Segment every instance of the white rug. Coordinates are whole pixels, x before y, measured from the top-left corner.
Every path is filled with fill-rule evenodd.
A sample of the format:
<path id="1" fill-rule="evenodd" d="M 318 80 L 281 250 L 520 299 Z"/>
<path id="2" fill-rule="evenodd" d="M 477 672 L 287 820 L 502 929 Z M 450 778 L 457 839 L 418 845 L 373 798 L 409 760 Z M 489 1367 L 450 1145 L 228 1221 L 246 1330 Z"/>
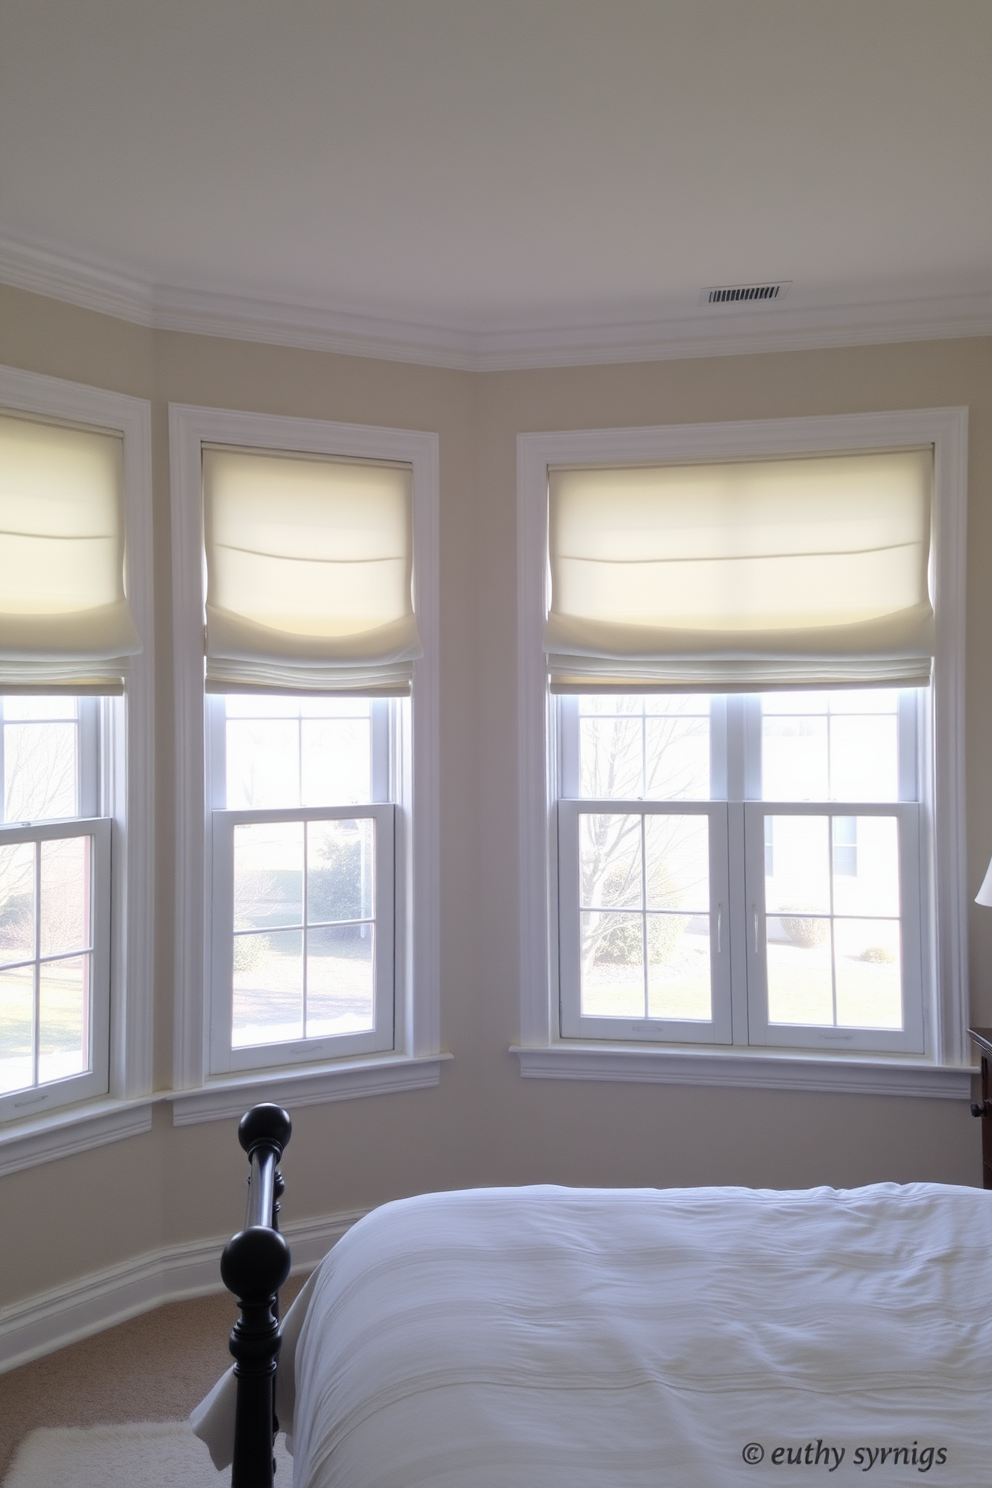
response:
<path id="1" fill-rule="evenodd" d="M 187 1421 L 91 1427 L 87 1429 L 37 1429 L 24 1440 L 3 1482 L 3 1488 L 223 1488 L 230 1483 L 230 1469 L 217 1473 L 204 1444 L 194 1437 Z M 275 1481 L 278 1488 L 292 1488 L 292 1459 L 285 1451 L 284 1438 L 279 1437 L 276 1450 L 277 1471 Z"/>

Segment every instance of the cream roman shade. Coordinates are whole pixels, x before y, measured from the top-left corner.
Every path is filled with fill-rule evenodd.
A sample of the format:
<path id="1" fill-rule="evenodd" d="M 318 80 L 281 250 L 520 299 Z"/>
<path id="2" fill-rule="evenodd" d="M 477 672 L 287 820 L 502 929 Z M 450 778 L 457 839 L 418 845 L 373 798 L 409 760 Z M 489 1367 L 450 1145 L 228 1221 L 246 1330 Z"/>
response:
<path id="1" fill-rule="evenodd" d="M 928 449 L 657 467 L 554 469 L 549 472 L 551 601 L 545 640 L 553 691 L 611 687 L 738 690 L 868 683 L 923 684 L 929 681 L 933 644 L 933 615 L 928 592 L 932 451 Z"/>
<path id="2" fill-rule="evenodd" d="M 128 657 L 142 649 L 124 592 L 124 540 L 123 443 L 118 435 L 51 424 L 0 412 L 0 689 L 60 687 L 103 692 L 120 691 Z"/>
<path id="3" fill-rule="evenodd" d="M 344 691 L 401 693 L 409 690 L 413 660 L 422 655 L 412 604 L 412 476 L 409 466 L 206 446 L 203 451 L 204 525 L 207 573 L 206 642 L 208 690 Z"/>

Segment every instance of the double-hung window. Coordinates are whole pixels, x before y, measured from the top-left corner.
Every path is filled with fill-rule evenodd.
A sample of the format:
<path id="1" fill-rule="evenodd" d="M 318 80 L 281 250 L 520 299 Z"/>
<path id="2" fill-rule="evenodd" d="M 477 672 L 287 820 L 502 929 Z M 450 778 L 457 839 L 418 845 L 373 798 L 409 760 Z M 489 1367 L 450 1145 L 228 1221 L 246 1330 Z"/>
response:
<path id="1" fill-rule="evenodd" d="M 954 1065 L 966 1063 L 959 890 L 958 740 L 962 477 L 957 413 L 938 413 L 521 438 L 522 665 L 530 733 L 521 762 L 532 793 L 523 825 L 525 882 L 544 877 L 545 924 L 524 921 L 524 1043 L 532 1046 L 696 1049 L 770 1058 L 850 1055 Z M 543 846 L 532 826 L 537 739 L 544 755 Z"/>
<path id="2" fill-rule="evenodd" d="M 70 384 L 0 369 L 0 1015 L 0 1119 L 15 1123 L 97 1097 L 141 1095 L 150 1087 L 150 940 L 134 945 L 134 925 L 148 930 L 150 805 L 132 798 L 138 781 L 146 786 L 151 679 L 139 632 L 150 622 L 147 405 Z"/>
<path id="3" fill-rule="evenodd" d="M 190 956 L 179 1006 L 177 1084 L 189 1088 L 279 1069 L 316 1072 L 419 1052 L 415 1030 L 425 1042 L 424 996 L 415 997 L 414 856 L 432 814 L 424 788 L 424 823 L 414 808 L 413 737 L 429 734 L 431 683 L 425 653 L 433 644 L 433 603 L 416 586 L 433 572 L 429 547 L 433 437 L 178 408 L 172 420 L 179 481 L 176 552 L 183 554 L 176 599 L 189 633 L 179 670 L 187 839 L 181 858 L 181 957 Z M 203 899 L 201 974 L 193 954 L 198 897 Z M 198 855 L 191 836 L 198 791 L 205 832 Z M 193 745 L 202 723 L 202 753 Z"/>

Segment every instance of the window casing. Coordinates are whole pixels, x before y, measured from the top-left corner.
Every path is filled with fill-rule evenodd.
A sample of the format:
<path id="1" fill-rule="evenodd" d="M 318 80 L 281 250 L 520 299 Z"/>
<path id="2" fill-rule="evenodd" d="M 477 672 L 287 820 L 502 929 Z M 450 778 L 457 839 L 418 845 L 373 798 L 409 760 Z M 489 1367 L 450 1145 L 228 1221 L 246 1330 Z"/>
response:
<path id="1" fill-rule="evenodd" d="M 435 1083 L 438 1078 L 436 686 L 437 437 L 428 434 L 174 406 L 170 410 L 174 508 L 173 540 L 177 637 L 177 729 L 179 753 L 178 956 L 175 1087 L 191 1093 L 174 1104 L 177 1122 L 195 1121 L 236 1110 L 244 1082 L 267 1073 L 273 1093 L 286 1089 L 297 1103 Z M 396 462 L 411 470 L 414 609 L 424 655 L 413 663 L 412 695 L 371 699 L 369 708 L 370 756 L 368 783 L 356 796 L 353 764 L 322 774 L 299 729 L 294 759 L 273 794 L 248 801 L 240 785 L 229 791 L 227 729 L 251 702 L 234 687 L 225 700 L 221 681 L 204 693 L 202 456 L 204 448 L 223 447 L 351 461 Z M 294 960 L 299 1016 L 306 1019 L 316 954 L 326 952 L 330 942 L 351 936 L 360 962 L 371 937 L 384 974 L 375 978 L 375 1029 L 347 1030 L 346 1010 L 338 1009 L 340 1034 L 329 1033 L 327 1017 L 320 1037 L 288 1037 L 257 1046 L 234 1034 L 232 987 L 235 941 L 245 941 L 238 967 L 289 945 L 294 934 L 301 944 L 283 962 Z M 337 832 L 354 856 L 360 843 L 371 843 L 375 869 L 363 879 L 374 904 L 374 917 L 358 911 L 314 918 L 311 873 L 290 916 L 286 899 L 290 860 L 278 867 L 283 907 L 263 906 L 258 925 L 243 914 L 245 894 L 236 889 L 238 845 L 247 830 L 281 824 L 302 832 L 300 853 Z M 290 685 L 268 694 L 298 709 Z M 385 973 L 392 973 L 391 1010 L 384 1003 Z M 381 881 L 391 856 L 394 870 L 388 886 Z M 228 1001 L 220 1014 L 213 991 Z M 311 961 L 301 961 L 304 941 Z"/>
<path id="2" fill-rule="evenodd" d="M 520 578 L 519 666 L 521 679 L 521 913 L 522 941 L 521 1070 L 531 1076 L 670 1080 L 838 1088 L 962 1095 L 969 1061 L 965 964 L 962 763 L 962 671 L 966 413 L 962 410 L 926 410 L 914 413 L 520 436 L 519 451 L 518 559 Z M 708 911 L 712 958 L 717 940 L 729 946 L 730 990 L 715 1021 L 692 1030 L 691 1019 L 631 1018 L 625 1030 L 610 1018 L 597 1029 L 581 1017 L 579 997 L 578 879 L 579 821 L 596 797 L 578 802 L 578 702 L 550 695 L 542 642 L 548 603 L 548 482 L 550 469 L 758 458 L 797 454 L 922 447 L 934 450 L 934 498 L 930 585 L 937 618 L 933 688 L 915 720 L 899 710 L 900 772 L 896 802 L 890 808 L 847 800 L 762 803 L 760 701 L 734 694 L 712 700 L 713 733 L 709 757 L 713 778 L 692 802 L 651 802 L 614 798 L 651 822 L 680 814 L 693 823 L 704 817 L 714 863 L 727 862 L 729 901 L 720 900 L 720 883 L 710 884 Z M 763 913 L 758 894 L 748 897 L 746 886 L 763 887 L 766 863 L 786 829 L 785 818 L 834 816 L 827 866 L 851 867 L 851 817 L 895 817 L 906 850 L 917 832 L 922 844 L 917 888 L 903 863 L 903 903 L 921 901 L 921 1024 L 890 1040 L 833 1028 L 795 1034 L 769 1025 L 752 969 L 750 1010 L 747 995 L 748 922 L 755 904 L 763 955 Z M 940 1067 L 940 1078 L 907 1073 L 928 1064 Z M 636 910 L 649 917 L 651 903 L 646 896 Z M 794 1075 L 783 1060 L 802 1060 Z"/>
<path id="3" fill-rule="evenodd" d="M 28 642 L 0 682 L 0 751 L 5 794 L 0 809 L 0 850 L 13 870 L 2 938 L 3 978 L 19 983 L 19 995 L 7 1000 L 7 1056 L 14 1061 L 0 1094 L 0 1172 L 148 1128 L 151 1109 L 140 1100 L 151 1090 L 153 926 L 153 729 L 150 408 L 142 400 L 0 367 L 0 408 L 16 419 L 111 438 L 121 462 L 123 543 L 123 598 L 108 634 L 124 637 L 122 663 L 100 657 L 98 630 L 81 627 L 80 656 L 63 663 L 51 654 L 34 667 Z M 89 686 L 84 682 L 90 645 L 96 654 Z M 58 1124 L 49 1131 L 48 1114 L 58 1115 Z M 74 437 L 62 442 L 71 453 Z"/>

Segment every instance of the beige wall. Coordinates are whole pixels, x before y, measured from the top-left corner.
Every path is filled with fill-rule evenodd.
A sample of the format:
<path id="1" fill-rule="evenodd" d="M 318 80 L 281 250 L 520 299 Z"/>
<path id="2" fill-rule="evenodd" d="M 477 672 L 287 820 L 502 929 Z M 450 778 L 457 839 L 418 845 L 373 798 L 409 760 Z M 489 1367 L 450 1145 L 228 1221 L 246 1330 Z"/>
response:
<path id="1" fill-rule="evenodd" d="M 437 431 L 441 442 L 441 955 L 443 1046 L 454 1054 L 436 1089 L 300 1109 L 286 1163 L 288 1217 L 320 1216 L 427 1189 L 491 1183 L 849 1185 L 880 1179 L 980 1183 L 979 1133 L 963 1102 L 645 1085 L 522 1080 L 508 1047 L 519 1034 L 516 931 L 515 440 L 520 431 L 817 414 L 964 404 L 971 409 L 970 461 L 967 737 L 970 883 L 977 885 L 992 848 L 992 785 L 988 784 L 992 702 L 986 677 L 992 617 L 992 342 L 983 339 L 644 364 L 475 375 L 148 330 L 0 287 L 0 362 L 141 396 L 153 401 L 158 692 L 156 1078 L 167 1088 L 171 1059 L 172 783 L 169 523 L 166 404 L 171 401 Z M 174 1129 L 164 1101 L 150 1133 L 0 1180 L 0 1305 L 162 1245 L 230 1231 L 241 1221 L 243 1169 L 230 1120 Z M 973 1017 L 992 1024 L 992 912 L 972 909 Z"/>

